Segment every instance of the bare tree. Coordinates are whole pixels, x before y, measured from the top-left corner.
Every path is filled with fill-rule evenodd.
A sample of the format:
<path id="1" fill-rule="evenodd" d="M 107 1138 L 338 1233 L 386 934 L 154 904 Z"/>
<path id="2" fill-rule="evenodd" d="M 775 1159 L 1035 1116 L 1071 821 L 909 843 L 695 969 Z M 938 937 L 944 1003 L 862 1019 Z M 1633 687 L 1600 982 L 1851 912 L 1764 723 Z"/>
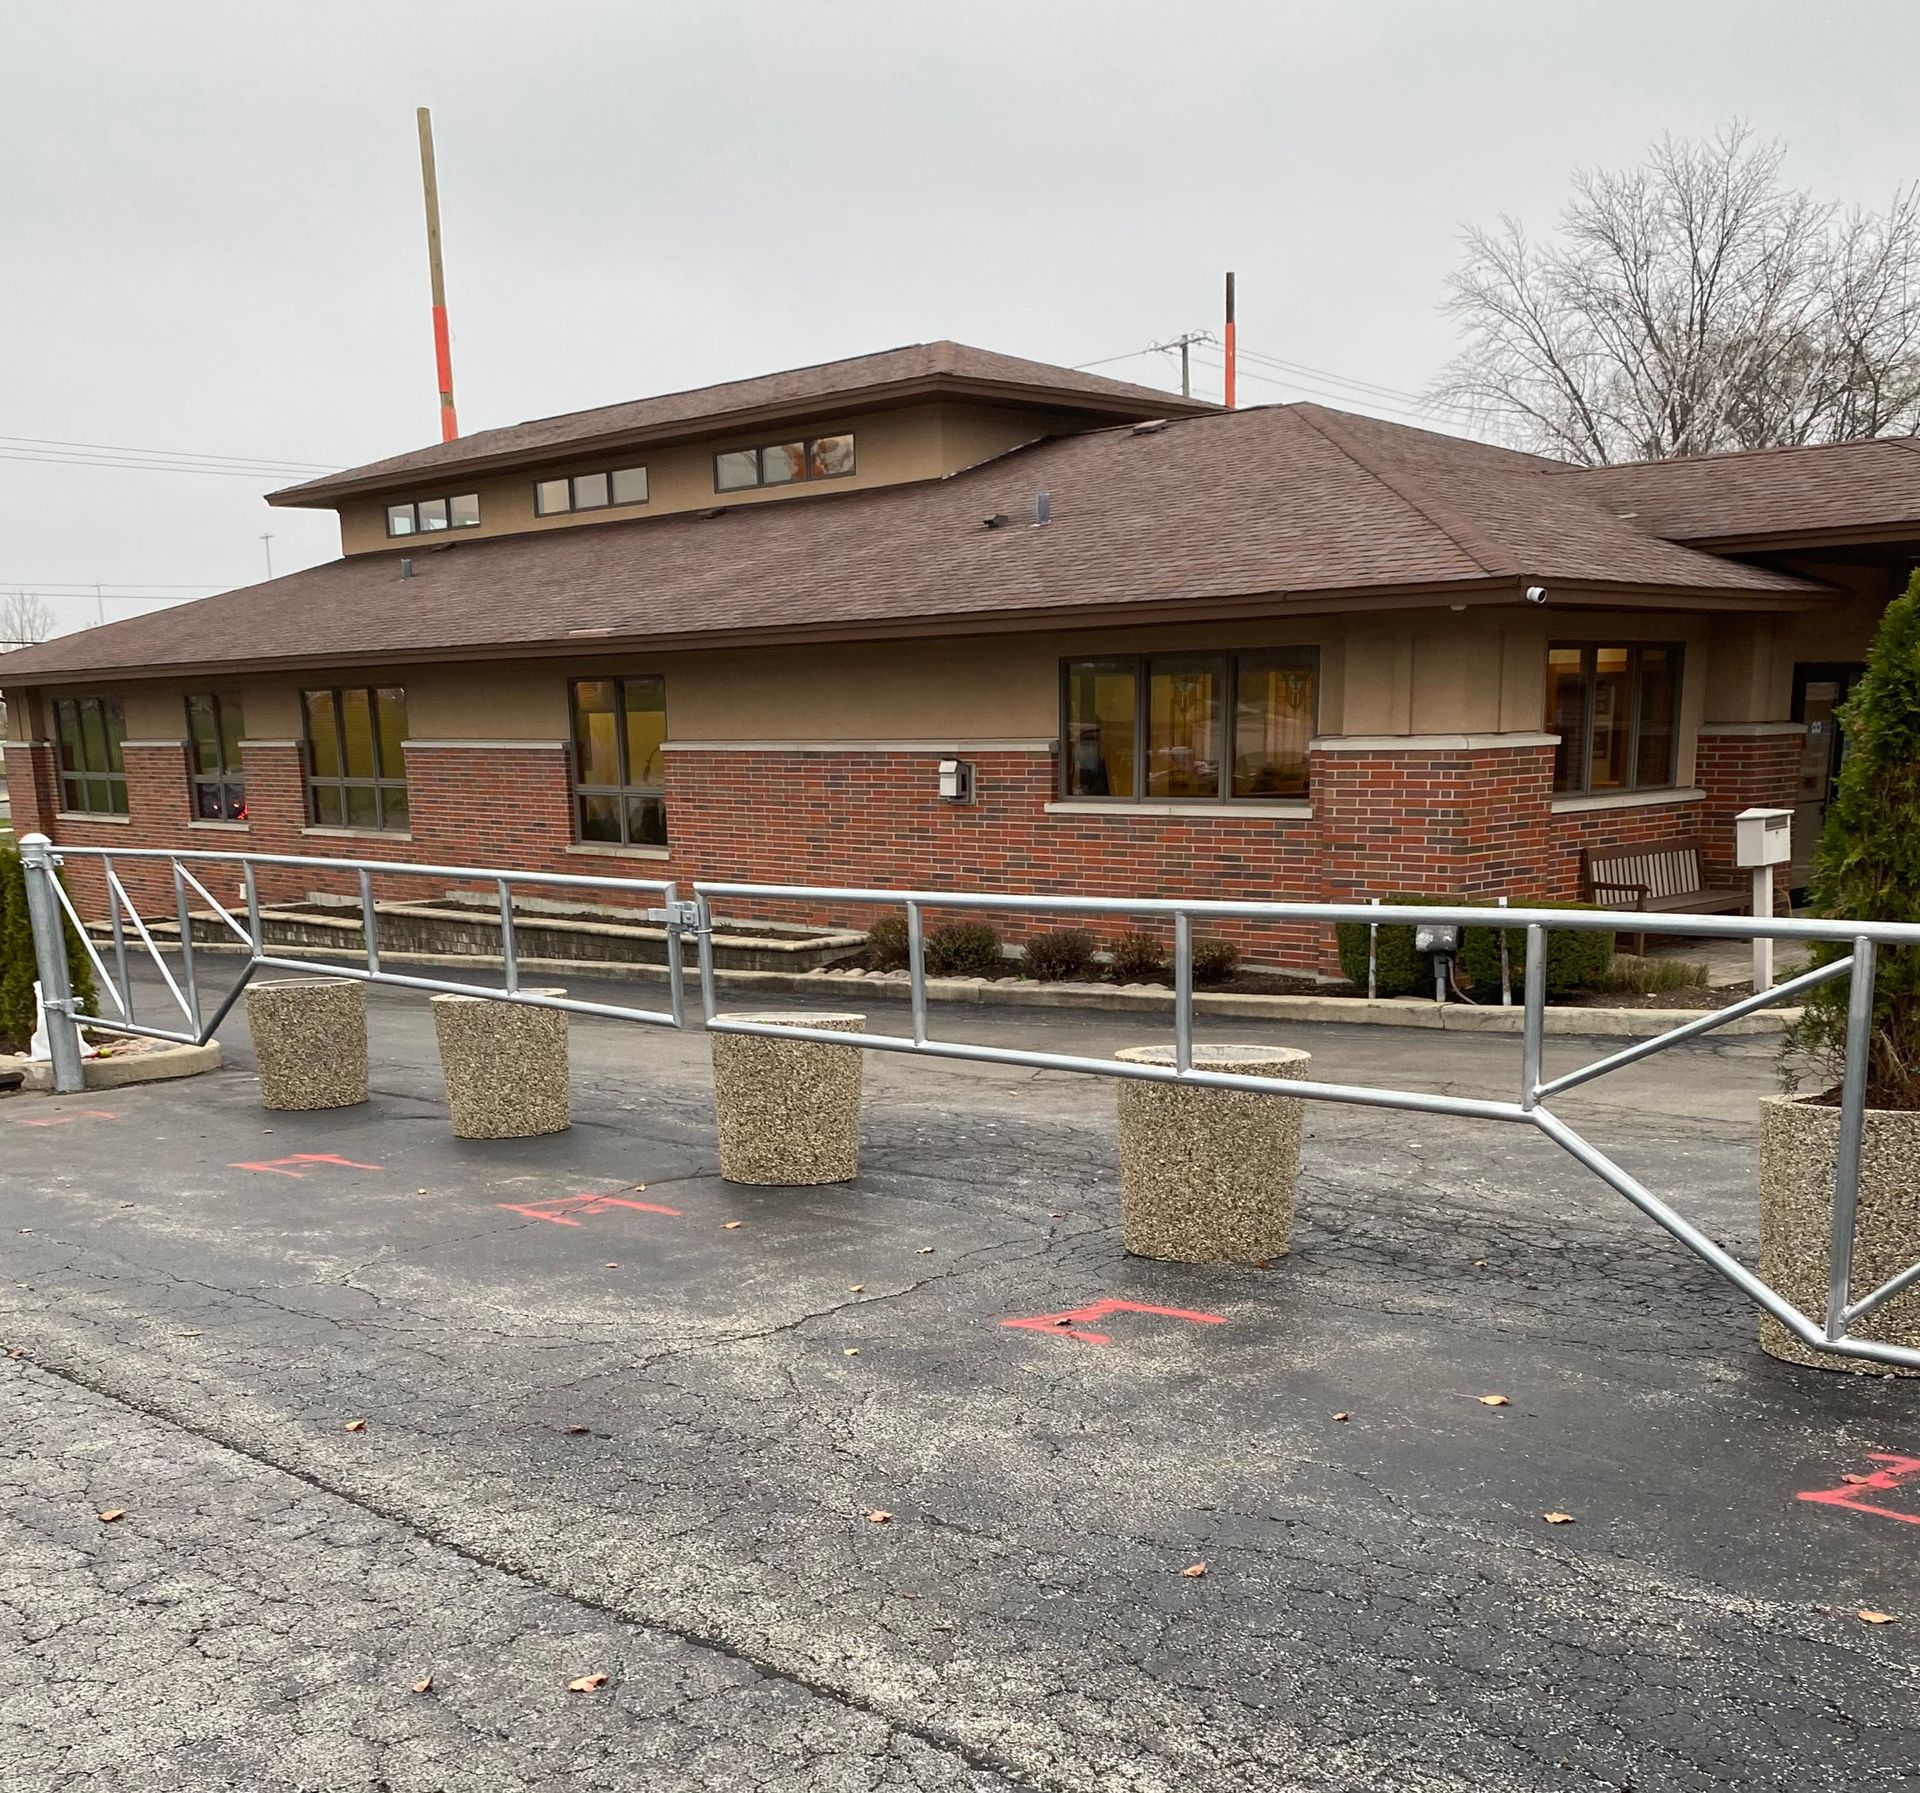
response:
<path id="1" fill-rule="evenodd" d="M 30 646 L 46 640 L 53 632 L 54 618 L 51 608 L 40 598 L 21 590 L 0 596 L 0 651 Z"/>
<path id="2" fill-rule="evenodd" d="M 1756 142 L 1737 120 L 1708 143 L 1662 138 L 1639 169 L 1577 173 L 1556 240 L 1536 244 L 1510 216 L 1493 229 L 1469 228 L 1464 266 L 1451 277 L 1447 309 L 1462 323 L 1466 344 L 1433 394 L 1516 446 L 1588 464 L 1914 432 L 1920 419 L 1920 184 L 1898 191 L 1886 213 L 1841 209 L 1781 183 L 1782 144 Z"/>

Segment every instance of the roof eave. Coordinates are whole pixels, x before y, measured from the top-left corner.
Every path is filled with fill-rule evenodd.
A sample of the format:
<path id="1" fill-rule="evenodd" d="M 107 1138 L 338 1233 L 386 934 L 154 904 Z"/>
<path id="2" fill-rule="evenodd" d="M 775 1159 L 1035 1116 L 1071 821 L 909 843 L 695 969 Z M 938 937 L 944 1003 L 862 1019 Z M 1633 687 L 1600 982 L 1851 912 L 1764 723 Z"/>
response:
<path id="1" fill-rule="evenodd" d="M 1046 410 L 1077 412 L 1118 421 L 1206 415 L 1222 409 L 1211 402 L 1168 393 L 1154 406 L 1126 394 L 990 380 L 952 372 L 935 372 L 846 391 L 739 408 L 647 427 L 608 430 L 546 447 L 505 451 L 466 459 L 454 457 L 428 468 L 358 477 L 351 473 L 306 481 L 264 494 L 267 504 L 282 508 L 332 508 L 339 500 L 415 486 L 423 479 L 455 474 L 463 478 L 538 466 L 561 466 L 616 448 L 658 446 L 729 435 L 765 424 L 891 408 L 919 400 L 949 398 Z"/>

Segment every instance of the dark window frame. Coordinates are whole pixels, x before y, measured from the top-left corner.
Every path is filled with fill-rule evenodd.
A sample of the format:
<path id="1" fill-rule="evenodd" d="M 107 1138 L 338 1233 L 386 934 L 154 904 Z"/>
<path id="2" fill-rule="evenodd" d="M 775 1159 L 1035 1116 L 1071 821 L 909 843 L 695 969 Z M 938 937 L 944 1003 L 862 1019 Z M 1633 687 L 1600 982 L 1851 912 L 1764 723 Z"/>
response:
<path id="1" fill-rule="evenodd" d="M 568 680 L 569 766 L 575 844 L 616 848 L 666 848 L 669 844 L 666 814 L 664 783 L 646 784 L 632 782 L 625 720 L 627 688 L 633 684 L 657 686 L 664 741 L 666 705 L 664 674 L 637 674 L 629 675 L 588 675 Z M 602 684 L 613 686 L 619 782 L 615 785 L 585 782 L 581 761 L 578 693 L 581 685 Z M 592 798 L 617 798 L 620 835 L 618 842 L 589 840 L 585 832 L 585 799 Z M 658 842 L 633 839 L 628 802 L 634 798 L 659 800 L 662 838 Z"/>
<path id="2" fill-rule="evenodd" d="M 53 701 L 55 754 L 60 792 L 60 813 L 91 816 L 126 816 L 130 813 L 123 750 L 125 735 L 124 704 L 118 697 L 94 696 L 58 698 Z M 99 715 L 103 759 L 97 767 L 88 760 L 85 718 L 89 708 Z M 63 723 L 63 713 L 71 713 L 74 725 L 71 739 L 78 749 L 75 764 L 69 764 L 69 738 Z M 107 808 L 94 808 L 89 787 L 101 784 L 107 787 Z"/>
<path id="3" fill-rule="evenodd" d="M 1578 782 L 1562 785 L 1556 775 L 1551 794 L 1552 799 L 1620 796 L 1640 792 L 1678 789 L 1682 704 L 1685 670 L 1685 643 L 1677 641 L 1553 640 L 1547 644 L 1549 670 L 1554 651 L 1578 651 L 1582 656 L 1583 702 L 1577 749 L 1566 756 Z M 1596 720 L 1597 652 L 1603 648 L 1625 648 L 1628 654 L 1627 782 L 1595 791 L 1591 783 L 1593 734 Z M 1642 783 L 1640 777 L 1642 706 L 1642 654 L 1649 649 L 1662 650 L 1672 658 L 1673 724 L 1666 773 L 1661 780 Z M 1546 732 L 1557 732 L 1557 718 L 1550 711 L 1545 718 Z M 1551 700 L 1551 677 L 1547 693 Z"/>
<path id="4" fill-rule="evenodd" d="M 650 503 L 650 478 L 646 464 L 628 462 L 601 468 L 589 468 L 578 473 L 550 475 L 544 478 L 536 478 L 533 484 L 535 516 L 545 517 L 603 510 L 635 508 Z M 647 486 L 646 495 L 638 499 L 618 500 L 613 495 L 613 480 L 618 473 L 638 472 Z M 608 482 L 608 497 L 605 503 L 584 505 L 579 502 L 577 487 L 580 479 L 603 478 Z M 544 485 L 563 482 L 567 485 L 568 502 L 564 507 L 547 509 L 540 493 Z"/>
<path id="5" fill-rule="evenodd" d="M 383 690 L 398 691 L 403 714 L 406 705 L 405 688 L 396 686 L 304 687 L 301 692 L 304 766 L 308 827 L 336 828 L 358 832 L 408 832 L 411 824 L 410 797 L 404 764 L 397 778 L 385 764 L 380 729 L 379 692 Z M 371 778 L 347 775 L 344 700 L 348 692 L 360 692 L 367 698 L 374 773 Z M 311 698 L 326 697 L 333 726 L 335 763 L 341 768 L 339 774 L 319 774 L 314 748 Z M 348 793 L 354 790 L 372 790 L 375 820 L 371 828 L 352 822 Z M 319 798 L 323 790 L 338 793 L 340 821 L 322 817 Z M 399 819 L 390 821 L 397 808 Z"/>
<path id="6" fill-rule="evenodd" d="M 422 499 L 388 504 L 384 512 L 387 538 L 397 540 L 410 540 L 422 535 L 449 534 L 465 528 L 481 526 L 482 516 L 479 493 L 475 490 L 431 495 Z M 443 529 L 423 530 L 419 521 L 420 505 L 442 503 L 448 507 L 448 523 Z M 459 499 L 473 499 L 475 514 L 471 522 L 458 522 L 453 519 L 453 505 Z M 410 512 L 413 525 L 411 529 L 397 530 L 393 527 L 394 513 L 403 510 Z"/>
<path id="7" fill-rule="evenodd" d="M 766 476 L 766 455 L 796 437 L 768 443 L 754 444 L 713 452 L 713 481 L 716 494 L 724 495 L 737 492 L 797 486 L 855 475 L 858 466 L 856 433 L 850 429 L 824 431 L 800 437 L 804 471 L 795 479 L 769 480 Z M 815 450 L 819 442 L 843 436 L 848 440 L 851 459 L 846 469 L 833 473 L 813 473 L 812 468 Z M 749 484 L 723 486 L 720 481 L 720 462 L 727 455 L 750 454 L 755 457 L 756 478 Z"/>
<path id="8" fill-rule="evenodd" d="M 240 763 L 227 763 L 225 717 L 229 707 L 241 716 L 238 739 L 244 738 L 244 708 L 240 698 L 214 691 L 186 693 L 183 701 L 187 717 L 186 747 L 191 819 L 196 821 L 219 820 L 242 822 L 247 820 L 244 771 Z M 216 765 L 210 772 L 199 764 L 192 708 L 197 701 L 211 705 Z M 202 814 L 201 798 L 208 794 L 215 808 L 212 816 Z"/>
<path id="9" fill-rule="evenodd" d="M 1234 736 L 1237 728 L 1241 661 L 1268 655 L 1302 655 L 1313 678 L 1309 739 L 1319 731 L 1322 659 L 1319 644 L 1277 644 L 1263 647 L 1169 650 L 1146 654 L 1082 654 L 1060 660 L 1059 695 L 1060 734 L 1056 763 L 1056 796 L 1061 801 L 1102 804 L 1249 805 L 1310 802 L 1311 777 L 1300 793 L 1234 794 Z M 1206 796 L 1157 797 L 1147 789 L 1152 669 L 1154 664 L 1212 662 L 1219 670 L 1218 737 L 1216 758 L 1219 769 L 1216 792 Z M 1133 794 L 1125 796 L 1091 795 L 1072 791 L 1071 682 L 1075 666 L 1129 667 L 1134 681 Z"/>

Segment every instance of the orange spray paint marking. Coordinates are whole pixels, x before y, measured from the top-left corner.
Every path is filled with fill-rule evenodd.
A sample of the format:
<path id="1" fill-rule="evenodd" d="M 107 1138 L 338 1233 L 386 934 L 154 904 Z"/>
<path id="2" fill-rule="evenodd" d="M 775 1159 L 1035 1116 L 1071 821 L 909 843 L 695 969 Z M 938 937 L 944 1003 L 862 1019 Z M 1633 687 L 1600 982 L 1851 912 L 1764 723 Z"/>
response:
<path id="1" fill-rule="evenodd" d="M 1060 1337 L 1072 1338 L 1089 1345 L 1104 1345 L 1111 1342 L 1110 1334 L 1075 1330 L 1081 1323 L 1097 1320 L 1114 1313 L 1138 1313 L 1208 1324 L 1224 1324 L 1225 1316 L 1114 1299 L 1103 1299 L 1083 1307 L 1027 1317 L 1005 1318 L 999 1323 L 1004 1327 L 1037 1331 Z"/>
<path id="2" fill-rule="evenodd" d="M 269 1161 L 237 1162 L 227 1167 L 285 1176 L 299 1181 L 306 1176 L 305 1170 L 291 1167 L 303 1166 L 328 1165 L 372 1171 L 380 1171 L 382 1167 L 350 1160 L 334 1154 L 298 1154 Z"/>
<path id="3" fill-rule="evenodd" d="M 1869 1493 L 1890 1491 L 1920 1477 L 1920 1460 L 1892 1453 L 1868 1452 L 1869 1460 L 1886 1466 L 1833 1489 L 1799 1492 L 1797 1500 L 1843 1507 L 1859 1512 L 1887 1517 L 1903 1523 L 1920 1524 L 1920 1515 L 1870 1503 L 1865 1498 Z"/>
<path id="4" fill-rule="evenodd" d="M 635 1201 L 627 1198 L 590 1192 L 562 1198 L 552 1198 L 527 1204 L 495 1204 L 502 1210 L 566 1226 L 577 1226 L 581 1223 L 574 1215 L 596 1215 L 614 1207 L 680 1218 L 681 1210 L 659 1204 Z"/>
<path id="5" fill-rule="evenodd" d="M 65 1112 L 42 1118 L 19 1118 L 17 1124 L 39 1128 L 60 1126 L 80 1120 L 114 1120 L 118 1117 L 110 1111 L 92 1110 L 77 1110 Z"/>

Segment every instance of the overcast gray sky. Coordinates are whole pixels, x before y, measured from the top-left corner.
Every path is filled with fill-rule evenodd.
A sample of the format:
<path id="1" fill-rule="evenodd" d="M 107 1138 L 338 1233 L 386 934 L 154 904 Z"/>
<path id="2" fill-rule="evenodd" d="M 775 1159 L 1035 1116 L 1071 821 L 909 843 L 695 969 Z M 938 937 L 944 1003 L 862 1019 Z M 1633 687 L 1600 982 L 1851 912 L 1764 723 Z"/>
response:
<path id="1" fill-rule="evenodd" d="M 337 553 L 332 514 L 269 511 L 259 494 L 283 481 L 33 461 L 24 438 L 340 466 L 438 438 L 413 108 L 435 109 L 459 415 L 467 430 L 941 336 L 1076 365 L 1219 322 L 1221 271 L 1238 270 L 1243 348 L 1406 393 L 1424 389 L 1452 352 L 1452 327 L 1438 309 L 1462 224 L 1508 212 L 1550 226 L 1574 167 L 1630 163 L 1660 130 L 1706 135 L 1736 114 L 1790 143 L 1787 177 L 1831 198 L 1877 206 L 1920 170 L 1912 121 L 1920 10 L 1911 0 L 1608 0 L 1607 5 L 1468 0 L 1144 4 L 1144 0 L 522 0 L 3 0 L 0 29 L 8 66 L 0 231 L 0 588 L 47 592 L 63 630 L 90 625 L 100 582 L 109 617 L 262 576 L 266 530 L 278 572 Z M 1242 403 L 1338 395 L 1341 387 L 1244 365 Z M 1170 359 L 1148 356 L 1102 369 L 1152 384 L 1178 381 Z"/>

